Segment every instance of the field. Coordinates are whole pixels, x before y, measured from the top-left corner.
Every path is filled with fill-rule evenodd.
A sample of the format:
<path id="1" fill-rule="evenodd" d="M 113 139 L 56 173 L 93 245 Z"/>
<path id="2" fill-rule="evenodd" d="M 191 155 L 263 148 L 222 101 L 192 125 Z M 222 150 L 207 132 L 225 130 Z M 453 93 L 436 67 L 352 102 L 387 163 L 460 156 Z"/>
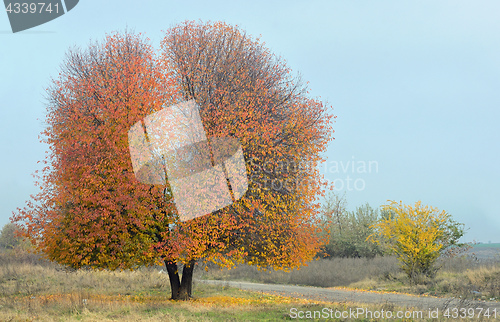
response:
<path id="1" fill-rule="evenodd" d="M 375 310 L 385 306 L 351 305 L 304 300 L 244 291 L 223 286 L 212 286 L 199 283 L 194 284 L 194 300 L 189 302 L 177 302 L 169 300 L 168 277 L 156 268 L 145 268 L 132 272 L 116 272 L 83 270 L 77 271 L 68 271 L 54 264 L 39 261 L 32 256 L 15 256 L 2 254 L 0 265 L 0 321 L 271 321 L 289 319 L 289 312 L 292 307 L 302 310 L 311 310 L 317 307 L 328 307 L 333 309 L 344 310 L 351 308 L 366 307 Z"/>
<path id="2" fill-rule="evenodd" d="M 475 259 L 481 261 L 496 260 L 494 259 L 500 260 L 500 243 L 493 243 L 489 244 L 478 244 L 474 245 L 472 249 L 469 252 L 470 256 Z"/>
<path id="3" fill-rule="evenodd" d="M 398 308 L 386 303 L 372 305 L 326 302 L 292 298 L 240 290 L 222 285 L 207 285 L 203 283 L 194 283 L 194 300 L 187 302 L 170 301 L 168 276 L 158 267 L 144 268 L 131 272 L 118 272 L 83 270 L 75 271 L 66 270 L 57 265 L 39 260 L 35 255 L 4 253 L 0 256 L 0 321 L 264 321 L 291 320 L 290 313 L 292 308 L 302 311 L 320 310 L 325 307 L 340 311 L 363 308 L 370 310 L 394 310 Z M 270 283 L 285 283 L 328 287 L 332 286 L 446 296 L 460 296 L 490 300 L 500 300 L 500 265 L 493 259 L 482 261 L 465 258 L 444 261 L 442 269 L 434 281 L 426 281 L 422 285 L 407 286 L 394 258 L 384 257 L 371 260 L 361 259 L 341 259 L 312 261 L 307 267 L 287 273 L 278 271 L 264 272 L 248 266 L 240 266 L 229 271 L 211 267 L 206 272 L 201 264 L 196 269 L 197 279 L 212 279 L 249 280 Z"/>
<path id="4" fill-rule="evenodd" d="M 321 287 L 344 287 L 356 289 L 390 292 L 398 292 L 419 295 L 444 296 L 500 301 L 500 256 L 477 259 L 475 248 L 466 256 L 441 260 L 439 264 L 441 268 L 433 280 L 422 278 L 421 282 L 415 285 L 411 285 L 404 274 L 399 270 L 397 260 L 393 257 L 380 257 L 372 259 L 360 258 L 350 258 L 320 259 L 309 263 L 307 267 L 287 272 L 271 270 L 267 271 L 259 271 L 254 267 L 246 265 L 241 265 L 229 270 L 209 266 L 208 272 L 198 270 L 199 278 L 204 279 L 252 281 L 253 282 L 316 286 Z M 494 250 L 488 249 L 488 253 L 497 254 Z"/>

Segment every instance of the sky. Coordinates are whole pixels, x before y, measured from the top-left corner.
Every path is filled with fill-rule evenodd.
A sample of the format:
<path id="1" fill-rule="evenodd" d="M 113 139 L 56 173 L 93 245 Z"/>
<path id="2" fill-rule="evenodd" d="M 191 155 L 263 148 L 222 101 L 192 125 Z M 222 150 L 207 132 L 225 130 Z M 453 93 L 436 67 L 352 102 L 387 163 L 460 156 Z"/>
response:
<path id="1" fill-rule="evenodd" d="M 2 157 L 0 161 L 0 227 L 8 222 L 17 207 L 23 207 L 30 195 L 37 192 L 32 175 L 40 166 L 37 161 L 44 159 L 46 146 L 39 141 L 39 134 L 44 128 L 46 101 L 45 90 L 58 73 L 67 51 L 74 46 L 84 48 L 93 40 L 102 40 L 109 32 L 129 30 L 144 33 L 158 50 L 165 30 L 186 20 L 222 21 L 239 26 L 252 36 L 260 36 L 270 50 L 285 59 L 289 67 L 307 81 L 311 96 L 318 97 L 332 106 L 336 117 L 334 138 L 324 155 L 327 163 L 320 169 L 326 178 L 335 183 L 335 192 L 346 196 L 349 210 L 367 203 L 376 208 L 392 200 L 413 204 L 417 201 L 445 210 L 468 229 L 463 241 L 500 242 L 500 164 L 499 133 L 500 104 L 500 1 L 399 1 L 395 0 L 367 1 L 149 1 L 85 0 L 61 17 L 26 31 L 12 33 L 6 11 L 0 14 L 0 126 Z"/>

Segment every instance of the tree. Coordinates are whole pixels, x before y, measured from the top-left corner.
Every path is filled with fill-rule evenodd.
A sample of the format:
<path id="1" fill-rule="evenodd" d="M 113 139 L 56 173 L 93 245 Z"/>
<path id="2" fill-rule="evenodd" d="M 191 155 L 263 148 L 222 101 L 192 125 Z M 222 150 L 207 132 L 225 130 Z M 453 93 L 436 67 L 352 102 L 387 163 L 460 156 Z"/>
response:
<path id="1" fill-rule="evenodd" d="M 233 137 L 239 140 L 243 148 L 250 184 L 244 197 L 221 211 L 182 224 L 182 228 L 198 246 L 199 254 L 187 254 L 186 258 L 194 259 L 202 257 L 229 267 L 236 262 L 245 262 L 263 267 L 298 267 L 314 256 L 322 241 L 317 237 L 318 223 L 318 199 L 324 183 L 315 165 L 322 160 L 319 155 L 331 138 L 331 117 L 321 102 L 307 97 L 307 92 L 299 80 L 290 76 L 290 71 L 281 59 L 275 57 L 260 42 L 249 37 L 237 27 L 230 26 L 224 23 L 204 23 L 187 22 L 169 30 L 162 43 L 163 59 L 173 70 L 184 100 L 194 99 L 200 106 L 200 112 L 208 138 Z M 218 238 L 207 232 L 219 231 L 221 226 L 228 230 Z M 194 235 L 201 227 L 206 227 L 206 232 Z M 180 255 L 170 253 L 168 257 L 175 259 Z"/>
<path id="2" fill-rule="evenodd" d="M 318 236 L 318 212 L 317 195 L 322 193 L 324 184 L 314 166 L 321 161 L 319 154 L 331 139 L 331 116 L 320 101 L 308 98 L 303 87 L 289 75 L 290 70 L 258 41 L 246 36 L 239 28 L 220 23 L 201 23 L 187 22 L 168 30 L 162 43 L 162 55 L 156 56 L 151 46 L 141 37 L 127 33 L 108 36 L 103 44 L 96 43 L 86 50 L 71 51 L 68 56 L 59 77 L 49 90 L 48 127 L 44 133 L 51 150 L 40 181 L 41 192 L 16 213 L 13 220 L 25 223 L 23 233 L 30 238 L 38 250 L 57 262 L 77 268 L 85 266 L 97 268 L 124 269 L 164 262 L 169 275 L 173 299 L 191 298 L 192 278 L 195 263 L 201 259 L 229 267 L 241 261 L 264 267 L 289 268 L 301 266 L 314 256 L 323 241 Z M 164 185 L 141 184 L 135 177 L 130 159 L 127 133 L 131 126 L 164 107 L 188 100 L 196 100 L 208 140 L 220 137 L 233 137 L 241 143 L 250 182 L 246 194 L 229 206 L 207 215 L 186 221 L 180 221 L 167 177 Z M 264 184 L 271 178 L 288 183 L 277 189 L 270 189 Z M 184 264 L 181 282 L 178 270 L 178 264 Z M 311 166 L 301 166 L 305 161 Z"/>
<path id="3" fill-rule="evenodd" d="M 377 223 L 373 226 L 375 231 L 369 238 L 395 254 L 399 260 L 402 268 L 412 282 L 416 282 L 420 275 L 433 277 L 437 269 L 434 265 L 439 256 L 451 249 L 466 245 L 459 243 L 459 239 L 465 234 L 464 225 L 453 220 L 450 214 L 445 211 L 440 211 L 436 208 L 422 205 L 420 201 L 416 202 L 414 206 L 405 205 L 401 202 L 390 201 L 388 205 L 382 207 L 386 215 Z"/>
<path id="4" fill-rule="evenodd" d="M 19 248 L 23 249 L 28 247 L 27 246 L 23 239 L 16 233 L 18 228 L 15 224 L 11 223 L 6 223 L 3 227 L 0 232 L 0 250 L 14 250 Z"/>
<path id="5" fill-rule="evenodd" d="M 336 257 L 363 257 L 372 258 L 378 255 L 382 255 L 382 251 L 379 246 L 366 240 L 373 232 L 372 225 L 376 223 L 379 217 L 378 211 L 372 208 L 367 204 L 357 207 L 355 211 L 347 211 L 346 206 L 347 202 L 344 195 L 341 197 L 335 194 L 331 194 L 327 200 L 323 209 L 323 214 L 329 233 L 329 243 L 325 245 L 324 250 L 325 255 Z"/>

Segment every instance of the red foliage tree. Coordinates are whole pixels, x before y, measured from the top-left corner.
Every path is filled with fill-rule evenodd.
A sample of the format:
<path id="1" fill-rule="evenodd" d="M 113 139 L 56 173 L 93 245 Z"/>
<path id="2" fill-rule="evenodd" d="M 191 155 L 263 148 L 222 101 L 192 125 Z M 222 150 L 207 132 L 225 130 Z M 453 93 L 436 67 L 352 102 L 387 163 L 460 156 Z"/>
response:
<path id="1" fill-rule="evenodd" d="M 320 101 L 307 97 L 307 92 L 298 80 L 290 76 L 290 69 L 258 40 L 254 40 L 238 28 L 222 23 L 203 23 L 187 22 L 168 30 L 162 43 L 162 55 L 156 57 L 152 48 L 139 36 L 129 34 L 108 36 L 104 43 L 91 45 L 87 50 L 70 52 L 59 76 L 50 89 L 45 140 L 51 147 L 40 181 L 40 192 L 14 214 L 13 221 L 25 224 L 23 234 L 30 238 L 36 248 L 52 260 L 77 268 L 84 266 L 113 269 L 125 269 L 164 261 L 169 274 L 173 299 L 186 299 L 191 296 L 192 274 L 196 261 L 201 259 L 229 267 L 241 261 L 262 267 L 291 268 L 302 266 L 315 255 L 324 241 L 318 235 L 318 197 L 323 194 L 324 183 L 316 167 L 332 133 L 332 117 Z M 231 205 L 207 215 L 186 221 L 180 221 L 167 179 L 163 186 L 140 183 L 133 173 L 127 138 L 128 131 L 132 125 L 164 106 L 195 99 L 209 141 L 217 137 L 233 137 L 241 143 L 249 182 L 245 195 Z M 180 263 L 184 264 L 181 282 L 176 266 Z"/>

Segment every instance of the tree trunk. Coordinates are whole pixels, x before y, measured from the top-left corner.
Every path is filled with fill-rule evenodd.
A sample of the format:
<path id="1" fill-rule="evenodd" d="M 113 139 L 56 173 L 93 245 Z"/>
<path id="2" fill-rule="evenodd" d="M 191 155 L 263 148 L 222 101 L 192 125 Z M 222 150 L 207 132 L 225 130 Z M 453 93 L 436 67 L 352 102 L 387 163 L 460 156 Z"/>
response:
<path id="1" fill-rule="evenodd" d="M 179 299 L 182 300 L 189 300 L 192 296 L 192 283 L 193 279 L 192 278 L 195 264 L 195 260 L 191 260 L 190 262 L 184 265 L 182 275 L 182 279 L 179 292 Z"/>
<path id="2" fill-rule="evenodd" d="M 192 296 L 192 278 L 195 264 L 196 260 L 191 260 L 189 263 L 184 265 L 182 275 L 182 282 L 179 277 L 177 263 L 169 261 L 165 261 L 166 268 L 168 273 L 171 287 L 171 299 L 176 300 L 189 300 Z"/>
<path id="3" fill-rule="evenodd" d="M 174 262 L 169 261 L 165 261 L 166 268 L 168 273 L 170 282 L 171 290 L 171 299 L 177 299 L 179 294 L 180 285 L 180 281 L 178 271 L 177 264 Z"/>

